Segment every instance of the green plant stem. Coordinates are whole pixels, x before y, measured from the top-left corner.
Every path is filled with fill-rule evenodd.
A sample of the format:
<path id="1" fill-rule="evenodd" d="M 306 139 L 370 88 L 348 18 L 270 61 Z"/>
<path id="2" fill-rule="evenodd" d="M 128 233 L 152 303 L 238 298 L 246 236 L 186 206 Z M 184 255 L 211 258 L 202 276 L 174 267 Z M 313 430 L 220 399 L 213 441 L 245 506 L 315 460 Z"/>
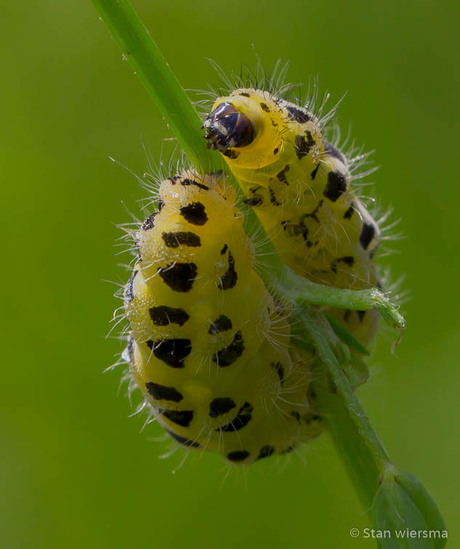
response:
<path id="1" fill-rule="evenodd" d="M 208 150 L 206 143 L 200 130 L 201 122 L 199 117 L 164 57 L 128 0 L 91 0 L 123 53 L 123 57 L 141 80 L 184 150 L 197 168 L 201 167 L 207 172 L 221 168 L 221 162 L 219 158 Z"/>
<path id="2" fill-rule="evenodd" d="M 324 416 L 333 440 L 366 509 L 370 508 L 377 489 L 380 476 L 391 466 L 391 462 L 357 399 L 337 359 L 331 343 L 335 337 L 325 318 L 310 306 L 315 305 L 363 310 L 377 306 L 387 320 L 402 326 L 404 321 L 395 308 L 384 295 L 377 290 L 340 290 L 314 284 L 295 274 L 286 266 L 267 238 L 263 252 L 267 270 L 263 274 L 268 286 L 296 304 L 298 313 L 299 346 L 309 347 L 309 342 L 313 342 L 318 351 L 322 368 L 315 387 L 321 412 Z M 220 165 L 220 159 L 207 149 L 200 128 L 201 122 L 192 105 L 157 47 L 127 0 L 92 0 L 122 51 L 127 60 L 144 84 L 176 136 L 197 169 L 209 169 Z M 264 233 L 254 214 L 249 213 L 250 223 Z M 328 384 L 332 383 L 333 391 Z"/>
<path id="3" fill-rule="evenodd" d="M 330 343 L 334 338 L 324 316 L 313 310 L 300 309 L 297 315 L 296 329 L 300 336 L 297 345 L 309 349 L 301 336 L 302 332 L 308 332 L 319 354 L 320 361 L 331 378 L 321 375 L 321 367 L 312 382 L 322 414 L 326 422 L 329 432 L 351 478 L 365 509 L 370 509 L 379 485 L 380 478 L 392 465 L 387 453 L 374 430 L 354 393 Z"/>

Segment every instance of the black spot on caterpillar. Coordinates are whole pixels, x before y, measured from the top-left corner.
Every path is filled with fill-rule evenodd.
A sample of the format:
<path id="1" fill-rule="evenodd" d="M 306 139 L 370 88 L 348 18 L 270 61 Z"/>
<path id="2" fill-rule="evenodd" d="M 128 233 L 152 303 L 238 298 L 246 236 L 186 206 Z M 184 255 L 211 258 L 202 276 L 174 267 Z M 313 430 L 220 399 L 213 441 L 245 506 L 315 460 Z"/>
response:
<path id="1" fill-rule="evenodd" d="M 166 400 L 174 402 L 179 402 L 183 399 L 183 395 L 173 387 L 168 387 L 152 382 L 146 382 L 146 388 L 149 394 L 156 400 Z"/>
<path id="2" fill-rule="evenodd" d="M 238 431 L 244 427 L 250 422 L 252 418 L 253 407 L 249 402 L 245 402 L 238 412 L 236 416 L 232 421 L 221 427 L 218 429 L 222 432 L 229 432 Z"/>
<path id="3" fill-rule="evenodd" d="M 216 353 L 213 357 L 213 361 L 220 367 L 226 367 L 232 365 L 237 359 L 241 357 L 245 348 L 242 334 L 239 329 L 235 334 L 232 342 L 228 346 L 224 347 Z"/>
<path id="4" fill-rule="evenodd" d="M 191 340 L 187 339 L 165 339 L 157 342 L 150 340 L 147 341 L 147 345 L 153 352 L 155 356 L 169 366 L 176 368 L 183 368 L 185 359 L 190 353 L 192 348 L 191 345 Z"/>
<path id="5" fill-rule="evenodd" d="M 149 309 L 149 313 L 151 318 L 153 322 L 156 326 L 166 326 L 170 324 L 177 324 L 182 327 L 190 318 L 187 312 L 180 308 L 176 308 L 165 306 L 157 306 Z"/>
<path id="6" fill-rule="evenodd" d="M 234 451 L 227 454 L 227 459 L 233 462 L 239 462 L 243 461 L 250 456 L 249 452 L 244 450 L 240 450 L 238 451 Z"/>
<path id="7" fill-rule="evenodd" d="M 162 237 L 166 246 L 170 248 L 176 248 L 181 245 L 185 245 L 191 247 L 197 247 L 201 246 L 201 241 L 199 236 L 194 233 L 187 231 L 178 231 L 176 232 L 168 232 L 170 233 L 163 232 Z"/>
<path id="8" fill-rule="evenodd" d="M 322 194 L 327 198 L 335 203 L 346 190 L 346 181 L 345 177 L 342 173 L 338 172 L 328 172 L 328 181 L 325 189 Z"/>
<path id="9" fill-rule="evenodd" d="M 180 212 L 183 217 L 190 223 L 194 225 L 202 226 L 207 222 L 208 218 L 205 209 L 204 205 L 200 202 L 195 202 L 180 208 Z"/>
<path id="10" fill-rule="evenodd" d="M 162 268 L 158 268 L 158 273 L 163 280 L 173 291 L 180 292 L 188 292 L 192 289 L 194 281 L 197 275 L 197 267 L 195 263 L 174 263 Z"/>
<path id="11" fill-rule="evenodd" d="M 228 269 L 220 279 L 219 282 L 219 288 L 222 290 L 227 290 L 235 287 L 238 277 L 237 273 L 235 269 L 235 261 L 232 253 L 228 250 Z"/>
<path id="12" fill-rule="evenodd" d="M 270 445 L 266 445 L 261 448 L 261 449 L 257 459 L 259 460 L 265 458 L 269 457 L 275 453 L 275 447 Z"/>
<path id="13" fill-rule="evenodd" d="M 209 334 L 214 335 L 232 329 L 232 324 L 231 319 L 224 315 L 220 315 L 217 319 L 211 322 L 211 325 L 208 331 Z"/>
<path id="14" fill-rule="evenodd" d="M 375 230 L 374 226 L 370 224 L 364 223 L 360 237 L 360 242 L 365 251 L 368 247 L 373 238 L 374 238 Z"/>
<path id="15" fill-rule="evenodd" d="M 162 410 L 162 415 L 170 421 L 182 427 L 189 427 L 194 415 L 193 411 L 189 410 L 184 410 L 180 411 L 174 410 Z"/>
<path id="16" fill-rule="evenodd" d="M 228 397 L 219 397 L 221 398 L 216 398 L 211 401 L 209 409 L 210 409 L 209 413 L 210 417 L 214 418 L 224 414 L 226 414 L 236 407 L 236 404 L 232 398 Z"/>

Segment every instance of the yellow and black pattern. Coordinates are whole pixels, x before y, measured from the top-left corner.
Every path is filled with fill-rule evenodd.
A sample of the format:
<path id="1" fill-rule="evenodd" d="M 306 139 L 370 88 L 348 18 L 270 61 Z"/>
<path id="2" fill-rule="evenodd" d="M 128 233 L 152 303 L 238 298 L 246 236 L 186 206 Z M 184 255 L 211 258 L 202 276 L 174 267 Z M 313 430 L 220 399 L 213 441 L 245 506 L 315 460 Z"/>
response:
<path id="1" fill-rule="evenodd" d="M 315 282 L 340 288 L 363 289 L 380 285 L 373 260 L 379 241 L 380 232 L 377 225 L 353 191 L 348 162 L 344 154 L 324 139 L 320 122 L 310 111 L 264 91 L 248 88 L 242 88 L 218 99 L 204 125 L 209 145 L 222 153 L 229 167 L 246 195 L 246 202 L 253 207 L 271 240 L 288 265 L 297 273 Z M 374 337 L 378 322 L 378 313 L 375 309 L 368 311 L 351 311 L 337 310 L 332 312 L 362 344 L 367 345 Z"/>
<path id="2" fill-rule="evenodd" d="M 271 455 L 286 453 L 320 433 L 321 422 L 309 399 L 310 371 L 314 356 L 290 346 L 290 327 L 283 306 L 272 298 L 254 267 L 254 247 L 244 231 L 242 214 L 235 204 L 235 192 L 220 173 L 204 176 L 189 171 L 161 182 L 158 199 L 158 211 L 149 216 L 135 234 L 139 258 L 125 290 L 125 308 L 129 323 L 130 337 L 127 352 L 132 377 L 160 422 L 172 437 L 186 448 L 215 450 L 225 456 L 229 462 L 247 464 Z"/>

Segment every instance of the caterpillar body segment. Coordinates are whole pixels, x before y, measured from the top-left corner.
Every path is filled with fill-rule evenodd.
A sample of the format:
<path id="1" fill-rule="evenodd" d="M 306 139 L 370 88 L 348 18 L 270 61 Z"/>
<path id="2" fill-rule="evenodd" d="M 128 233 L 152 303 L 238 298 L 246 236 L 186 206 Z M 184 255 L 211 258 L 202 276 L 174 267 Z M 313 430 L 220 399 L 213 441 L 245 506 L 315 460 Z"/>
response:
<path id="1" fill-rule="evenodd" d="M 125 307 L 130 329 L 130 340 L 126 354 L 130 363 L 131 374 L 159 421 L 173 438 L 186 448 L 215 450 L 232 463 L 248 464 L 262 458 L 287 452 L 321 433 L 321 421 L 309 399 L 310 370 L 315 357 L 290 346 L 290 327 L 285 314 L 270 294 L 254 268 L 254 247 L 244 231 L 242 214 L 235 205 L 235 193 L 220 174 L 200 176 L 190 170 L 178 176 L 165 180 L 159 188 L 158 211 L 148 217 L 135 235 L 139 258 L 125 291 Z"/>
<path id="2" fill-rule="evenodd" d="M 315 282 L 340 288 L 363 289 L 380 285 L 373 258 L 379 243 L 380 233 L 377 225 L 353 191 L 348 163 L 344 154 L 324 139 L 319 120 L 307 110 L 260 90 L 242 88 L 218 99 L 204 125 L 210 147 L 219 150 L 245 193 L 247 203 L 253 207 L 273 243 L 288 265 L 297 273 Z M 374 338 L 379 316 L 377 310 L 363 311 L 331 311 L 362 344 L 366 345 Z"/>

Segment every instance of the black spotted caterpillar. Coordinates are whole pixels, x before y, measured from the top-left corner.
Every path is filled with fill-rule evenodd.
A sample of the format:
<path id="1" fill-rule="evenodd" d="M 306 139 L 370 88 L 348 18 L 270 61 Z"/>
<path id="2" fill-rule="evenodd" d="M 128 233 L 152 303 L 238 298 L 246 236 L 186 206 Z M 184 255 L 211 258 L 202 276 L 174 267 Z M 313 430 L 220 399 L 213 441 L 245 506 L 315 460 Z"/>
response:
<path id="1" fill-rule="evenodd" d="M 139 258 L 125 291 L 125 308 L 131 331 L 126 355 L 133 380 L 143 393 L 146 403 L 170 435 L 184 447 L 215 450 L 232 463 L 248 464 L 271 455 L 286 453 L 321 433 L 321 425 L 310 386 L 314 354 L 296 348 L 291 338 L 288 317 L 282 303 L 271 295 L 254 267 L 254 246 L 243 230 L 243 215 L 235 204 L 235 193 L 221 173 L 203 176 L 189 170 L 162 182 L 159 190 L 158 211 L 148 217 L 135 234 Z M 258 89 L 239 89 L 217 100 L 204 125 L 210 146 L 220 151 L 245 194 L 247 204 L 253 207 L 278 252 L 295 272 L 315 282 L 341 288 L 361 289 L 380 285 L 373 259 L 379 240 L 378 226 L 353 192 L 347 160 L 341 152 L 323 139 L 318 119 L 307 110 Z M 378 321 L 378 311 L 334 311 L 330 312 L 365 346 L 373 339 Z"/>
<path id="2" fill-rule="evenodd" d="M 289 324 L 254 268 L 254 246 L 244 232 L 242 215 L 235 205 L 235 193 L 220 174 L 201 177 L 193 172 L 185 172 L 180 176 L 164 180 L 159 189 L 159 210 L 146 219 L 136 236 L 140 257 L 125 291 L 125 307 L 130 326 L 128 352 L 132 376 L 161 423 L 175 440 L 189 448 L 204 448 L 221 452 L 230 462 L 247 464 L 271 455 L 289 452 L 301 443 L 319 434 L 321 427 L 320 419 L 308 400 L 312 356 L 285 344 L 290 334 Z"/>
<path id="3" fill-rule="evenodd" d="M 205 125 L 207 138 L 211 147 L 220 151 L 247 197 L 246 202 L 253 207 L 271 240 L 288 265 L 297 273 L 315 282 L 340 288 L 363 289 L 380 285 L 373 258 L 379 242 L 379 228 L 353 191 L 346 155 L 324 140 L 318 119 L 307 110 L 260 90 L 248 89 L 237 89 L 228 96 L 217 99 Z M 338 319 L 366 346 L 373 338 L 378 324 L 378 313 L 375 309 L 370 311 L 333 311 Z"/>

